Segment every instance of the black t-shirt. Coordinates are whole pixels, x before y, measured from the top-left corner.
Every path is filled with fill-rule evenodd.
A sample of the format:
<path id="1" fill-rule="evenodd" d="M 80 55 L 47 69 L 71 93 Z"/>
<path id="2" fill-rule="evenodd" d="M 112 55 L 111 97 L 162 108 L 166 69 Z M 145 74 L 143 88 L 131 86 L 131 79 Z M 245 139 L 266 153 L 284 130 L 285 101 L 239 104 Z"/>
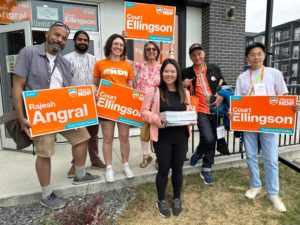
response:
<path id="1" fill-rule="evenodd" d="M 188 130 L 186 126 L 180 126 L 176 127 L 168 127 L 159 129 L 159 133 L 158 140 L 159 142 L 168 143 L 178 143 L 187 141 L 188 137 Z M 168 91 L 167 94 L 166 98 L 168 99 L 168 104 L 160 98 L 160 112 L 169 111 L 184 111 L 186 110 L 186 106 L 184 103 L 180 103 L 180 96 L 178 92 Z"/>

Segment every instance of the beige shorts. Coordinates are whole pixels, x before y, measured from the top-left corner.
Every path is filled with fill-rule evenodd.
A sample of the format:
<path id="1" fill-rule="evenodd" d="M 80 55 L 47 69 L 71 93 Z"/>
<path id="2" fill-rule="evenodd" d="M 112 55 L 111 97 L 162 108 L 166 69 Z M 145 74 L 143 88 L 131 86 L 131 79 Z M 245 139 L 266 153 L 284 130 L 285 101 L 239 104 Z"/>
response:
<path id="1" fill-rule="evenodd" d="M 88 140 L 90 136 L 86 128 L 84 127 L 85 128 L 81 128 L 74 130 L 69 130 L 61 132 L 48 134 L 36 137 L 33 137 L 34 147 L 35 147 L 36 155 L 46 158 L 50 158 L 55 152 L 55 140 L 56 136 L 58 133 L 68 140 L 68 141 L 72 146 L 76 146 L 76 145 Z"/>

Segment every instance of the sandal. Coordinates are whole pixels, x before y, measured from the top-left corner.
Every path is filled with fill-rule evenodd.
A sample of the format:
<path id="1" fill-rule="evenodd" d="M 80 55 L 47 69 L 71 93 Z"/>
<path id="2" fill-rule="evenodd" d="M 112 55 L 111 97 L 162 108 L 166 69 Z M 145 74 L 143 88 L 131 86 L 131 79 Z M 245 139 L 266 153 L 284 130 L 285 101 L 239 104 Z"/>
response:
<path id="1" fill-rule="evenodd" d="M 153 159 L 149 154 L 148 156 L 144 156 L 143 160 L 140 164 L 140 167 L 143 168 L 147 167 L 152 161 Z"/>

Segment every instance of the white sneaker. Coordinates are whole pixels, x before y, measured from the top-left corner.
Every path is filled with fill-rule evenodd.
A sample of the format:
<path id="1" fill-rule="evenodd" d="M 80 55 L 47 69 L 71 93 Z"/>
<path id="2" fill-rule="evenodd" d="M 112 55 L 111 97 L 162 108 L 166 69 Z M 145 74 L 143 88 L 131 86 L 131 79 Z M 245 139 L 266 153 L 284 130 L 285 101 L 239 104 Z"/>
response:
<path id="1" fill-rule="evenodd" d="M 245 197 L 247 197 L 249 199 L 255 199 L 257 195 L 259 195 L 261 192 L 261 187 L 257 187 L 259 188 L 251 188 L 245 192 Z"/>
<path id="2" fill-rule="evenodd" d="M 109 182 L 114 182 L 115 178 L 114 180 L 114 172 L 111 166 L 108 166 L 106 170 L 105 177 L 106 177 L 106 181 Z"/>
<path id="3" fill-rule="evenodd" d="M 278 195 L 269 195 L 269 199 L 272 203 L 275 209 L 281 212 L 286 212 L 286 208 L 281 199 Z"/>
<path id="4" fill-rule="evenodd" d="M 133 172 L 130 168 L 128 164 L 129 163 L 125 163 L 123 166 L 123 171 L 126 177 L 129 178 L 133 178 L 134 177 L 134 173 Z"/>

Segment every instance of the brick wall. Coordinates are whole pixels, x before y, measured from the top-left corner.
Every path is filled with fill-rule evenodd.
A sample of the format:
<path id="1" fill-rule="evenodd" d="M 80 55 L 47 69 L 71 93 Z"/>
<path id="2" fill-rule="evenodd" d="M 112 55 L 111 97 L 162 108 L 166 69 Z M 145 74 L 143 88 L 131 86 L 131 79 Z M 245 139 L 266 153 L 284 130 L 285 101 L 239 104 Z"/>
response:
<path id="1" fill-rule="evenodd" d="M 213 0 L 209 6 L 203 9 L 202 43 L 206 51 L 206 61 L 209 63 L 214 63 L 219 65 L 227 82 L 231 82 L 235 83 L 237 76 L 243 71 L 244 65 L 245 36 L 246 3 L 246 0 Z M 225 8 L 230 6 L 235 6 L 235 20 L 225 20 Z"/>

